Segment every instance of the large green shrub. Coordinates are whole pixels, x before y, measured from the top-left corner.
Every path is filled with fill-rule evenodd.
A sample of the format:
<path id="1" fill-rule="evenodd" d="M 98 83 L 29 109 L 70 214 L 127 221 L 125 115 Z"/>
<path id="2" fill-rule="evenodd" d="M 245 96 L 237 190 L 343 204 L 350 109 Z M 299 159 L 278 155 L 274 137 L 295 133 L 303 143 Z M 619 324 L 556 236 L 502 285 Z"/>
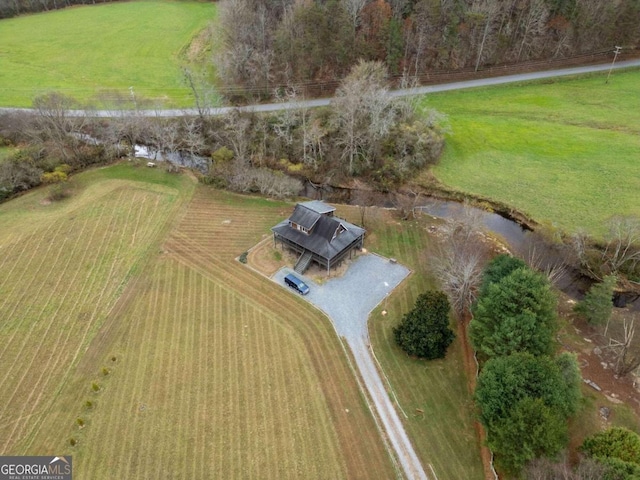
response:
<path id="1" fill-rule="evenodd" d="M 449 317 L 450 307 L 449 302 L 445 294 L 439 291 L 427 291 L 419 296 L 413 309 L 405 314 L 400 324 L 394 328 L 394 336 L 397 343 L 404 351 L 411 355 L 427 359 L 444 358 L 447 348 L 456 336 L 449 326 Z"/>

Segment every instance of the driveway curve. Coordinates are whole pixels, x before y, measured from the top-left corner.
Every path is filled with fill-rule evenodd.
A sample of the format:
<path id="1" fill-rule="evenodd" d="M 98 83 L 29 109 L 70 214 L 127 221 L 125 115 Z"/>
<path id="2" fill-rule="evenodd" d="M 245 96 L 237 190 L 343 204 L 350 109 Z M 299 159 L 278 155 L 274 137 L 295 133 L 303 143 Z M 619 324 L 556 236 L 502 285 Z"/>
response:
<path id="1" fill-rule="evenodd" d="M 393 405 L 374 361 L 370 346 L 367 324 L 370 313 L 378 305 L 409 275 L 410 271 L 404 266 L 374 254 L 367 254 L 357 258 L 349 267 L 344 276 L 328 280 L 325 284 L 319 285 L 308 278 L 294 273 L 310 286 L 310 293 L 303 298 L 327 314 L 339 335 L 344 338 L 352 351 L 357 366 L 390 442 L 402 467 L 406 478 L 425 480 L 429 479 L 406 433 L 396 410 Z M 271 278 L 285 288 L 283 279 L 286 274 L 292 273 L 292 269 L 282 268 Z"/>

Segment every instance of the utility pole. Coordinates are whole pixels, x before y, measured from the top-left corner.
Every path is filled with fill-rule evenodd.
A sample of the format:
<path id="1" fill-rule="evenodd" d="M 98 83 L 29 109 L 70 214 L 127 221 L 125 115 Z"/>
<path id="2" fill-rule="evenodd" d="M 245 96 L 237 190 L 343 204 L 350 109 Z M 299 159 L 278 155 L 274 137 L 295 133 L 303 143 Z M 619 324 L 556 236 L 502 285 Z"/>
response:
<path id="1" fill-rule="evenodd" d="M 608 84 L 609 78 L 611 74 L 613 68 L 618 55 L 621 51 L 621 48 L 623 48 L 619 46 L 615 46 L 614 57 L 609 71 L 606 79 L 605 84 Z"/>

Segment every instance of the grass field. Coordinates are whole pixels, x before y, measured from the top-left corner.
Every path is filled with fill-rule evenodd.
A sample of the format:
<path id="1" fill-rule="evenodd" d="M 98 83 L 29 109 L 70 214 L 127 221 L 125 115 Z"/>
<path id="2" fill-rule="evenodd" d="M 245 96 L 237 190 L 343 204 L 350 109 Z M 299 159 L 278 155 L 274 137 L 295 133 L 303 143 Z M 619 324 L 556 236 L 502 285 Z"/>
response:
<path id="1" fill-rule="evenodd" d="M 77 478 L 393 478 L 396 473 L 356 383 L 342 347 L 327 319 L 294 295 L 243 266 L 233 258 L 251 246 L 291 209 L 286 204 L 226 194 L 194 185 L 184 177 L 169 175 L 156 170 L 119 165 L 77 176 L 77 195 L 60 204 L 40 205 L 44 193 L 36 191 L 0 206 L 0 269 L 10 273 L 0 279 L 0 317 L 8 320 L 0 326 L 2 381 L 0 393 L 0 454 L 73 454 Z"/>
<path id="2" fill-rule="evenodd" d="M 167 105 L 192 106 L 193 101 L 189 90 L 183 82 L 180 66 L 185 63 L 185 52 L 191 41 L 216 15 L 216 4 L 211 2 L 169 1 L 133 1 L 69 8 L 57 11 L 24 16 L 0 21 L 0 106 L 30 106 L 34 97 L 52 90 L 60 91 L 85 102 L 100 92 L 107 93 L 115 90 L 129 99 L 131 86 L 138 99 L 145 97 Z"/>
<path id="3" fill-rule="evenodd" d="M 432 170 L 441 182 L 456 189 L 504 202 L 528 214 L 537 220 L 549 222 L 570 233 L 581 228 L 598 235 L 603 233 L 605 220 L 615 214 L 640 215 L 640 157 L 640 70 L 613 73 L 609 84 L 605 84 L 603 74 L 574 79 L 560 79 L 539 83 L 468 90 L 430 95 L 425 104 L 448 115 L 453 134 L 448 135 L 444 154 L 439 164 Z"/>
<path id="4" fill-rule="evenodd" d="M 412 275 L 394 292 L 392 296 L 374 311 L 370 319 L 369 328 L 373 349 L 391 383 L 400 405 L 407 417 L 400 413 L 411 440 L 428 473 L 431 464 L 439 480 L 484 479 L 480 450 L 480 443 L 475 433 L 473 421 L 474 408 L 464 371 L 463 356 L 460 339 L 456 339 L 448 351 L 446 359 L 429 362 L 411 359 L 398 348 L 393 337 L 392 329 L 400 320 L 403 314 L 412 308 L 418 295 L 426 290 L 437 286 L 429 275 L 429 267 L 425 252 L 430 243 L 424 219 L 408 222 L 389 221 L 385 214 L 372 208 L 369 219 L 365 221 L 368 232 L 365 244 L 368 249 L 389 257 L 393 257 L 413 270 Z M 337 214 L 353 222 L 360 222 L 359 212 L 353 208 L 339 207 Z M 387 310 L 388 314 L 383 316 L 381 310 Z"/>

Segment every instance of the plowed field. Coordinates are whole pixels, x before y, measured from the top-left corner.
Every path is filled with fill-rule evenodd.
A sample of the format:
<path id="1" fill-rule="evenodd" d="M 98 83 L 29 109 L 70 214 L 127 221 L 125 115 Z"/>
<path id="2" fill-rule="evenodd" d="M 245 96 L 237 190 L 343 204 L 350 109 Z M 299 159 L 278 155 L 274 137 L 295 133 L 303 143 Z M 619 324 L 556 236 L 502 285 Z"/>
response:
<path id="1" fill-rule="evenodd" d="M 58 213 L 50 219 L 38 212 L 38 220 L 18 228 L 0 228 L 0 299 L 2 363 L 0 401 L 0 454 L 72 454 L 77 478 L 280 478 L 392 478 L 397 474 L 360 392 L 341 344 L 326 318 L 288 291 L 267 280 L 234 259 L 266 235 L 270 227 L 290 212 L 290 205 L 231 195 L 200 186 L 189 203 L 175 202 L 176 192 L 166 187 L 110 179 L 106 195 L 72 199 L 65 207 L 51 205 Z M 24 216 L 6 214 L 7 222 L 23 222 Z"/>

